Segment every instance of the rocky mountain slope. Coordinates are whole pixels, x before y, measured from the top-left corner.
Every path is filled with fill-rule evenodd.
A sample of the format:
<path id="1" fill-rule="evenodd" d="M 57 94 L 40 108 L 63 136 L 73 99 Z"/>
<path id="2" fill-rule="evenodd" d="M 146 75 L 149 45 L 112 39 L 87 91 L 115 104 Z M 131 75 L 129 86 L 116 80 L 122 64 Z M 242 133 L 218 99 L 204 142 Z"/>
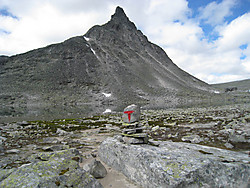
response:
<path id="1" fill-rule="evenodd" d="M 179 104 L 182 96 L 187 95 L 191 96 L 196 95 L 204 96 L 204 93 L 208 94 L 212 89 L 209 85 L 194 77 L 181 69 L 172 62 L 163 49 L 156 45 L 148 41 L 147 37 L 139 30 L 136 27 L 125 14 L 122 8 L 117 7 L 116 11 L 109 22 L 101 26 L 98 25 L 93 27 L 84 35 L 71 38 L 61 43 L 50 45 L 46 47 L 33 50 L 26 53 L 15 55 L 10 57 L 0 56 L 0 102 L 6 106 L 11 105 L 41 106 L 42 105 L 78 105 L 86 103 L 94 103 L 98 102 L 105 103 L 107 97 L 109 102 L 116 101 L 129 103 L 134 102 L 148 103 L 153 102 Z M 108 98 L 106 94 L 112 95 Z"/>

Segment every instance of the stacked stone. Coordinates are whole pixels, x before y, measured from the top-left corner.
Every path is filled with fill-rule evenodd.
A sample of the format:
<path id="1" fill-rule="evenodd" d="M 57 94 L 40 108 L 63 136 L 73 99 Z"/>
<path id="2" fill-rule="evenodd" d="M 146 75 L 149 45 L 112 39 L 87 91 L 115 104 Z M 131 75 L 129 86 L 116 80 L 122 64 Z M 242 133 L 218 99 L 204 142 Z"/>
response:
<path id="1" fill-rule="evenodd" d="M 133 104 L 125 108 L 123 114 L 122 118 L 124 123 L 123 124 L 124 128 L 125 127 L 122 132 L 122 139 L 125 143 L 132 144 L 147 144 L 149 139 L 148 134 L 146 133 L 144 133 L 144 129 L 141 126 L 139 122 L 140 120 L 140 107 L 136 105 Z"/>

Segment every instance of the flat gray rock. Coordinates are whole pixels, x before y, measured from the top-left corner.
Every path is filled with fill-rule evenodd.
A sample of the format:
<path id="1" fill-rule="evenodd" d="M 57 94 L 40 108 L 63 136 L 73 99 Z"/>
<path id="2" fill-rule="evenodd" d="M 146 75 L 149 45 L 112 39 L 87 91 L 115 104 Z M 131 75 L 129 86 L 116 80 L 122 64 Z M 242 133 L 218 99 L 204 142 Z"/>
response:
<path id="1" fill-rule="evenodd" d="M 79 156 L 77 150 L 73 149 L 56 152 L 51 152 L 35 154 L 30 157 L 32 163 L 26 164 L 12 171 L 1 170 L 0 173 L 0 187 L 8 187 L 12 188 L 21 187 L 47 188 L 60 187 L 76 187 L 83 188 L 81 187 L 92 188 L 99 188 L 103 187 L 95 178 L 79 166 L 78 160 Z"/>
<path id="2" fill-rule="evenodd" d="M 100 145 L 99 152 L 100 159 L 115 169 L 121 172 L 131 180 L 145 188 L 158 187 L 207 187 L 247 187 L 248 185 L 250 174 L 250 160 L 247 154 L 194 144 L 188 143 L 169 142 L 167 141 L 163 142 L 157 147 L 149 145 L 128 145 L 120 142 L 113 138 L 108 138 Z"/>

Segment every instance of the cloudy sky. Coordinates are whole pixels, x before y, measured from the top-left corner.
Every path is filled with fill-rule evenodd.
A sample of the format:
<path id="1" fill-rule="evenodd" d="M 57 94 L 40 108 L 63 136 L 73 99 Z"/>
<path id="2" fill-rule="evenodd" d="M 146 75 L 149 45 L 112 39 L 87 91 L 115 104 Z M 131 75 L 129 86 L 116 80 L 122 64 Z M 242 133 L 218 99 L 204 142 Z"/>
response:
<path id="1" fill-rule="evenodd" d="M 27 51 L 54 43 L 61 42 L 73 36 L 85 34 L 90 27 L 97 24 L 103 24 L 108 21 L 118 5 L 122 7 L 127 15 L 148 38 L 150 41 L 162 47 L 173 61 L 179 67 L 200 79 L 208 83 L 219 83 L 250 78 L 250 0 L 140 0 L 0 0 L 0 55 L 12 55 L 22 53 Z"/>

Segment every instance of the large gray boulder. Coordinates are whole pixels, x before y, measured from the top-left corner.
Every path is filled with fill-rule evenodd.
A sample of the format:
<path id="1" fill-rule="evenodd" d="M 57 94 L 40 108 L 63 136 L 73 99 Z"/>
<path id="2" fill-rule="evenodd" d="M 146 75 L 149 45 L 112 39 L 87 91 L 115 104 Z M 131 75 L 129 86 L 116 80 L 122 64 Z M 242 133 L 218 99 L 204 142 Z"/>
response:
<path id="1" fill-rule="evenodd" d="M 0 183 L 0 187 L 10 188 L 25 187 L 44 188 L 51 187 L 49 188 L 58 187 L 76 187 L 97 188 L 101 188 L 102 186 L 94 177 L 80 167 L 78 162 L 80 158 L 77 151 L 73 149 L 68 150 L 62 150 L 64 151 L 42 153 L 36 154 L 30 157 L 32 163 L 24 165 L 13 171 L 0 171 L 2 181 Z"/>
<path id="2" fill-rule="evenodd" d="M 120 171 L 131 180 L 145 188 L 160 187 L 219 187 L 247 187 L 248 185 L 250 174 L 250 160 L 247 154 L 210 147 L 188 143 L 166 142 L 160 142 L 159 147 L 148 145 L 129 145 L 120 142 L 114 138 L 108 138 L 100 145 L 99 154 L 102 161 L 119 171 Z"/>

